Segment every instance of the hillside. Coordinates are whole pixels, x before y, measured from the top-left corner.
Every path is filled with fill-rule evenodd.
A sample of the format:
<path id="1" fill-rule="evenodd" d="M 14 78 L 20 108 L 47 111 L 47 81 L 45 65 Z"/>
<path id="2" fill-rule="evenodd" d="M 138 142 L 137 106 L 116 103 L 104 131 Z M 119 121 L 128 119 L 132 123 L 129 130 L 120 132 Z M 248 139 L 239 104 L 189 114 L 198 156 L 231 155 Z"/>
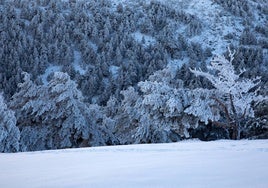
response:
<path id="1" fill-rule="evenodd" d="M 24 151 L 89 146 L 160 142 L 171 142 L 197 137 L 203 140 L 212 140 L 220 138 L 231 138 L 233 130 L 214 126 L 192 114 L 187 114 L 186 109 L 194 102 L 190 90 L 201 88 L 210 90 L 214 87 L 207 79 L 195 76 L 190 70 L 195 68 L 205 70 L 212 59 L 217 55 L 228 57 L 227 47 L 235 51 L 233 63 L 236 71 L 245 70 L 240 76 L 246 79 L 252 79 L 261 76 L 260 89 L 252 88 L 257 93 L 267 98 L 268 78 L 268 0 L 232 0 L 228 1 L 220 0 L 174 0 L 169 1 L 159 0 L 32 0 L 0 0 L 0 88 L 4 112 L 8 112 L 3 119 L 12 119 L 12 121 L 4 121 L 0 138 L 0 142 L 13 145 L 8 151 Z M 267 115 L 267 102 L 252 106 L 256 117 L 247 117 L 242 123 L 244 128 L 241 132 L 241 138 L 267 138 L 268 134 Z M 205 95 L 198 98 L 205 98 L 208 94 L 197 92 L 193 95 Z M 221 123 L 226 117 L 219 112 L 222 116 Z"/>
<path id="2" fill-rule="evenodd" d="M 262 68 L 267 66 L 267 18 L 266 1 L 255 2 L 250 0 L 244 1 L 232 1 L 228 4 L 223 1 L 204 0 L 200 1 L 112 1 L 107 0 L 101 1 L 47 1 L 24 0 L 20 1 L 1 1 L 1 43 L 3 47 L 0 53 L 2 66 L 1 75 L 2 88 L 7 96 L 13 95 L 16 90 L 16 84 L 22 81 L 21 72 L 25 71 L 31 73 L 33 79 L 45 84 L 49 74 L 56 70 L 66 71 L 75 80 L 79 83 L 79 87 L 88 100 L 103 104 L 114 94 L 118 95 L 119 91 L 146 79 L 157 70 L 161 70 L 169 63 L 180 64 L 184 62 L 190 62 L 195 66 L 204 61 L 209 62 L 213 54 L 223 54 L 230 44 L 237 52 L 237 62 L 242 61 L 248 67 L 254 66 L 249 61 L 255 60 Z M 255 74 L 260 71 L 257 66 Z"/>

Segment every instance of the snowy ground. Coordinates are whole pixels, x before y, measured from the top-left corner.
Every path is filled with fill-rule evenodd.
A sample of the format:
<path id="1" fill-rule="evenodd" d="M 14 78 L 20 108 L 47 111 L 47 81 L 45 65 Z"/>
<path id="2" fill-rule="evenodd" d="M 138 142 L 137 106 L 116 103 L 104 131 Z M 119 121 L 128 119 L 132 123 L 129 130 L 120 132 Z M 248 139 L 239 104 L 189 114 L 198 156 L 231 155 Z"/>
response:
<path id="1" fill-rule="evenodd" d="M 78 72 L 79 72 L 80 75 L 84 75 L 86 73 L 86 69 L 84 69 L 81 67 L 82 57 L 81 53 L 78 51 L 74 51 L 74 61 L 73 65 L 75 70 Z"/>
<path id="2" fill-rule="evenodd" d="M 62 66 L 61 68 L 61 66 L 50 65 L 46 70 L 44 74 L 40 76 L 43 83 L 43 84 L 47 85 L 48 83 L 48 81 L 47 80 L 49 75 L 55 72 L 60 71 L 61 71 Z"/>
<path id="3" fill-rule="evenodd" d="M 220 187 L 224 188 L 239 187 L 268 187 L 268 140 L 264 140 L 252 141 L 244 140 L 242 141 L 216 141 L 212 142 L 190 141 L 185 141 L 177 143 L 166 144 L 137 145 L 104 147 L 76 149 L 8 154 L 0 154 L 0 187 L 4 188 L 17 187 L 90 187 L 154 187 L 166 187 L 170 188 L 175 187 Z"/>

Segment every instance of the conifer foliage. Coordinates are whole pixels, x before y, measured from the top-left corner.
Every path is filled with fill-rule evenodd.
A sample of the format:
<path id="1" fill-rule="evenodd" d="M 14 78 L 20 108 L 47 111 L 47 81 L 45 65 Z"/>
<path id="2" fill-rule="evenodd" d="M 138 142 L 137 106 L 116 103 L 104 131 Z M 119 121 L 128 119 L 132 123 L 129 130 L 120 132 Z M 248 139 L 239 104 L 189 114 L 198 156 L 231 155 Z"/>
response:
<path id="1" fill-rule="evenodd" d="M 9 109 L 8 108 L 6 104 L 2 95 L 1 93 L 0 96 L 0 152 L 14 152 L 19 151 L 19 146 L 20 132 L 18 128 L 16 126 L 16 118 L 14 112 Z"/>
<path id="2" fill-rule="evenodd" d="M 21 143 L 22 145 L 22 150 L 35 150 L 50 149 L 72 147 L 78 147 L 83 140 L 88 140 L 88 146 L 92 142 L 96 141 L 97 143 L 91 145 L 100 145 L 105 143 L 95 139 L 101 140 L 102 136 L 101 131 L 98 130 L 97 125 L 92 123 L 100 115 L 90 116 L 95 109 L 90 109 L 85 102 L 84 104 L 82 93 L 77 89 L 76 83 L 70 79 L 70 77 L 67 73 L 55 72 L 49 83 L 45 85 L 38 86 L 31 81 L 29 74 L 24 73 L 24 82 L 20 84 L 20 91 L 13 96 L 13 100 L 10 102 L 10 106 L 15 110 L 18 121 L 18 125 L 22 133 Z M 102 112 L 98 111 L 96 112 L 100 113 Z"/>

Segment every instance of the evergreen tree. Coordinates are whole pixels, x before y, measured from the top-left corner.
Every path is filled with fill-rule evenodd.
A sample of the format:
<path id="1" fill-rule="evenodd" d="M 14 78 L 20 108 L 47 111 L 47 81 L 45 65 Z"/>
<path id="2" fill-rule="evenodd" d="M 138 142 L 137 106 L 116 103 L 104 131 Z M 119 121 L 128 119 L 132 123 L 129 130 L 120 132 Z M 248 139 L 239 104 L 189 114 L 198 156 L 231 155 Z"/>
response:
<path id="1" fill-rule="evenodd" d="M 16 125 L 16 119 L 15 115 L 13 111 L 9 109 L 4 101 L 2 94 L 0 94 L 0 152 L 15 152 L 19 151 L 20 147 L 19 143 L 20 137 L 20 132 Z"/>
<path id="2" fill-rule="evenodd" d="M 89 122 L 95 117 L 90 117 L 90 111 L 86 104 L 84 103 L 82 94 L 77 88 L 77 86 L 75 82 L 71 80 L 68 74 L 60 72 L 55 72 L 48 85 L 36 86 L 30 79 L 29 75 L 25 72 L 24 82 L 20 84 L 20 91 L 13 96 L 13 99 L 10 104 L 15 111 L 18 119 L 18 124 L 22 133 L 22 143 L 24 150 L 37 150 L 58 148 L 75 147 L 79 145 L 80 140 L 89 139 L 90 141 L 90 134 L 96 134 L 92 131 L 96 131 L 97 127 L 90 128 L 91 123 Z"/>

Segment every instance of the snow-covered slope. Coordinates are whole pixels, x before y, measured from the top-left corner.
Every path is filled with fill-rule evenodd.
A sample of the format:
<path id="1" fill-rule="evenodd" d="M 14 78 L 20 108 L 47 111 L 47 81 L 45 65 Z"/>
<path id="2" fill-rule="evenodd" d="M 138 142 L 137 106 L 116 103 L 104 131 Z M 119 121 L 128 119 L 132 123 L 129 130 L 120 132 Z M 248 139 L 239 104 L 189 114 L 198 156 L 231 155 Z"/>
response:
<path id="1" fill-rule="evenodd" d="M 201 43 L 207 47 L 211 48 L 214 54 L 221 54 L 225 51 L 227 46 L 234 43 L 234 41 L 238 41 L 241 34 L 244 28 L 242 23 L 242 19 L 238 17 L 235 17 L 231 14 L 225 11 L 221 6 L 217 4 L 212 0 L 168 0 L 170 1 L 164 0 L 155 0 L 160 3 L 164 4 L 177 10 L 181 10 L 189 14 L 197 17 L 202 23 L 203 29 L 200 34 L 188 39 L 193 42 Z M 131 6 L 137 6 L 142 3 L 139 1 L 113 0 L 113 5 L 117 5 L 120 3 Z M 224 39 L 224 36 L 231 33 L 235 35 L 235 40 L 229 41 Z M 185 33 L 185 28 L 180 26 L 177 31 L 177 32 L 182 34 Z M 147 0 L 142 2 L 145 3 L 143 4 L 152 2 L 151 0 Z"/>
<path id="2" fill-rule="evenodd" d="M 242 20 L 246 18 L 235 16 L 231 13 L 227 11 L 213 0 L 155 0 L 155 1 L 168 6 L 174 9 L 183 11 L 198 18 L 201 23 L 203 27 L 202 32 L 188 39 L 188 40 L 193 42 L 200 43 L 204 46 L 211 48 L 214 54 L 223 54 L 226 50 L 227 46 L 231 45 L 239 45 L 239 38 L 245 28 L 246 23 Z M 263 17 L 257 8 L 258 4 L 254 1 L 249 0 L 247 2 L 252 10 L 253 18 L 257 23 L 261 23 L 265 24 L 267 22 L 267 18 Z M 144 1 L 134 0 L 136 1 L 116 0 L 111 0 L 115 6 L 121 3 L 125 5 L 134 6 L 138 6 L 138 4 L 148 4 L 153 1 L 149 0 Z M 185 33 L 184 27 L 179 27 L 177 32 L 182 34 Z M 226 38 L 224 37 L 228 35 L 232 35 L 232 40 Z M 257 3 L 262 3 L 265 7 L 268 2 L 261 2 L 261 1 Z"/>
<path id="3" fill-rule="evenodd" d="M 267 170 L 268 172 L 268 140 L 259 140 L 251 141 L 247 140 L 237 141 L 228 141 L 223 140 L 211 142 L 187 141 L 170 144 L 137 145 L 104 147 L 50 151 L 8 154 L 0 154 L 0 187 L 36 187 L 110 187 L 166 187 L 170 188 L 175 187 L 220 187 L 224 188 L 239 187 L 268 187 Z"/>
<path id="4" fill-rule="evenodd" d="M 225 51 L 227 46 L 232 42 L 234 45 L 233 41 L 229 41 L 224 39 L 224 36 L 230 33 L 236 33 L 236 39 L 234 41 L 238 40 L 240 35 L 244 28 L 242 24 L 242 19 L 238 17 L 235 17 L 229 13 L 226 12 L 222 7 L 217 4 L 212 0 L 186 0 L 188 1 L 180 0 L 175 0 L 167 1 L 159 0 L 159 2 L 169 5 L 178 10 L 182 10 L 188 13 L 197 17 L 201 21 L 204 28 L 200 35 L 197 35 L 190 39 L 190 41 L 196 42 L 211 48 L 214 54 L 221 54 Z M 180 33 L 185 32 L 179 28 L 178 28 Z"/>

